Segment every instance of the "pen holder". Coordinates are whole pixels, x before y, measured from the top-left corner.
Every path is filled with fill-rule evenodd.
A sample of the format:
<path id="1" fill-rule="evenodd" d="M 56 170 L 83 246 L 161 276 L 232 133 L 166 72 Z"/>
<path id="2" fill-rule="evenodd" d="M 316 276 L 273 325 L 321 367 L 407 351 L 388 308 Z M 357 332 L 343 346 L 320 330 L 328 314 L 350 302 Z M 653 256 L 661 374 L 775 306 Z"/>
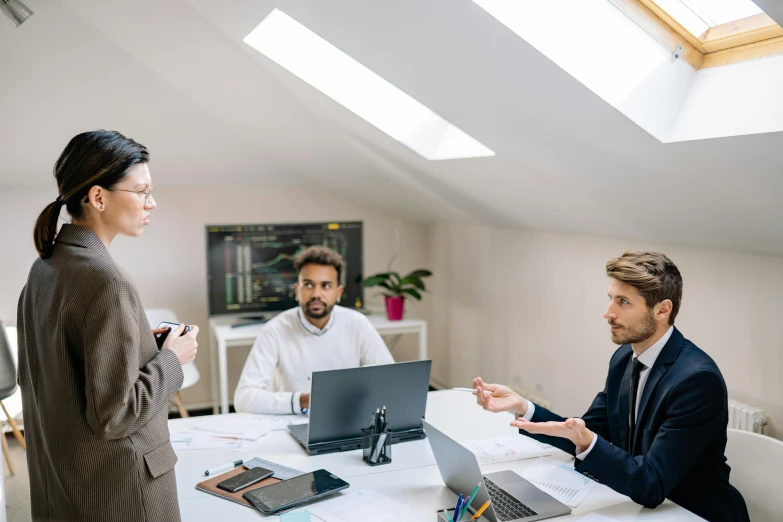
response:
<path id="1" fill-rule="evenodd" d="M 437 522 L 452 522 L 455 509 L 453 508 L 437 510 Z M 462 522 L 471 521 L 474 515 L 470 511 L 466 511 L 462 518 Z M 489 522 L 483 515 L 477 519 L 481 522 Z"/>
<path id="2" fill-rule="evenodd" d="M 362 448 L 363 460 L 371 466 L 381 465 L 391 463 L 391 430 L 389 429 L 385 432 L 375 434 L 371 428 L 362 428 Z"/>

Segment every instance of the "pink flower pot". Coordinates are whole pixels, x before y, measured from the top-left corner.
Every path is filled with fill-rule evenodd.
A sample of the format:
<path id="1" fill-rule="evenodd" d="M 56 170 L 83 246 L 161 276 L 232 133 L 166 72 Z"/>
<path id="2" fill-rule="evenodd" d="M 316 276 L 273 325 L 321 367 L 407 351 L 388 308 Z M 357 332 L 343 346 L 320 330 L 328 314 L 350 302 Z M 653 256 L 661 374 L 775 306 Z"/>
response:
<path id="1" fill-rule="evenodd" d="M 385 298 L 387 315 L 388 320 L 393 321 L 398 321 L 403 319 L 404 311 L 404 297 L 396 297 L 386 296 Z"/>

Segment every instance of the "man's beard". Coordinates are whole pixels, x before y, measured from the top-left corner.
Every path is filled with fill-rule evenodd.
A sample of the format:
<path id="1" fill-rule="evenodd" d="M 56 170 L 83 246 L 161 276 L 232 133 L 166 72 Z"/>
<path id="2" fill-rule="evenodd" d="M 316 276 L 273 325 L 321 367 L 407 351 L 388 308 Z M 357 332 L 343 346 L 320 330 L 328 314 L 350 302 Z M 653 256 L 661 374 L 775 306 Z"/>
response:
<path id="1" fill-rule="evenodd" d="M 628 344 L 634 344 L 642 342 L 650 338 L 655 333 L 657 325 L 654 316 L 654 311 L 650 308 L 648 313 L 640 325 L 633 328 L 623 327 L 620 330 L 611 332 L 612 341 L 619 345 Z M 613 324 L 610 320 L 609 325 Z"/>
<path id="2" fill-rule="evenodd" d="M 302 306 L 303 311 L 307 317 L 314 319 L 321 319 L 328 316 L 331 312 L 333 310 L 334 304 L 330 306 L 325 303 L 319 299 L 311 299 L 306 305 Z M 310 305 L 315 302 L 322 303 L 322 308 L 321 312 L 312 312 Z"/>

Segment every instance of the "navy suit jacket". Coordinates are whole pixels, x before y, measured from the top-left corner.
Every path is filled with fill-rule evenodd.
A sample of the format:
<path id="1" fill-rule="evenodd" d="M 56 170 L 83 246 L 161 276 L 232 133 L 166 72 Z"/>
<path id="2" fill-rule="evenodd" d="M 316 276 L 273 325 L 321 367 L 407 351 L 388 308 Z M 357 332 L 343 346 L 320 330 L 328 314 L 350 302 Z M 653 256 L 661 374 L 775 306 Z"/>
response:
<path id="1" fill-rule="evenodd" d="M 647 507 L 654 508 L 667 498 L 711 522 L 750 522 L 746 506 L 741 494 L 729 483 L 730 469 L 724 456 L 727 439 L 728 407 L 725 382 L 715 362 L 705 353 L 688 340 L 675 328 L 651 369 L 640 400 L 631 454 L 627 451 L 629 434 L 629 406 L 632 353 L 631 345 L 623 345 L 612 356 L 604 390 L 598 394 L 587 412 L 582 418 L 597 438 L 594 447 L 583 461 L 576 460 L 576 470 Z M 575 455 L 575 445 L 567 439 L 530 434 L 520 429 L 525 434 Z M 532 422 L 561 421 L 566 419 L 536 404 Z"/>

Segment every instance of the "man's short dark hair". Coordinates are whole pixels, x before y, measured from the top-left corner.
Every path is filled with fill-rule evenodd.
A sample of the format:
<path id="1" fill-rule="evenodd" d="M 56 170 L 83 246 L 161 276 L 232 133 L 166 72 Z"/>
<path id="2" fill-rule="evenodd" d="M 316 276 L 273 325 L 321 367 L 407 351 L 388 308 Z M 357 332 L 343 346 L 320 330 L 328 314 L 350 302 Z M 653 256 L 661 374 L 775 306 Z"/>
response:
<path id="1" fill-rule="evenodd" d="M 676 265 L 665 254 L 654 252 L 645 252 L 627 251 L 622 256 L 610 260 L 605 267 L 608 276 L 634 287 L 645 300 L 647 307 L 651 308 L 668 298 L 672 303 L 672 310 L 669 317 L 669 324 L 673 325 L 681 305 L 683 289 L 683 282 L 682 277 Z"/>
<path id="2" fill-rule="evenodd" d="M 318 246 L 312 246 L 307 248 L 296 256 L 294 260 L 294 267 L 298 276 L 303 267 L 310 264 L 314 264 L 324 266 L 332 266 L 337 271 L 337 284 L 340 285 L 341 276 L 344 266 L 344 261 L 341 255 L 334 251 L 326 247 Z"/>

